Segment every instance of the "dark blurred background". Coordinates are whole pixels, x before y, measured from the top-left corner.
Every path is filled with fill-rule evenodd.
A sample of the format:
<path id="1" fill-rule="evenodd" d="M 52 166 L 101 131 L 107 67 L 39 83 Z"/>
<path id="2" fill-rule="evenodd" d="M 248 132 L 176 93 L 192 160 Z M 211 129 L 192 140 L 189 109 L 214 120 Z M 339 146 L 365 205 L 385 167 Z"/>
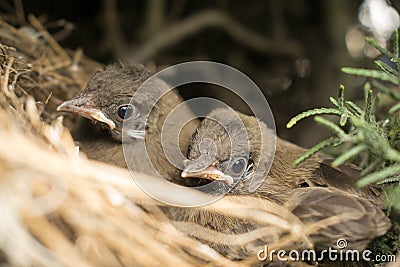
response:
<path id="1" fill-rule="evenodd" d="M 2 15 L 17 20 L 20 25 L 27 24 L 23 15 L 35 14 L 62 45 L 74 49 L 81 47 L 86 55 L 105 64 L 117 61 L 141 62 L 147 65 L 160 67 L 193 60 L 211 60 L 231 65 L 248 75 L 263 91 L 274 113 L 279 136 L 307 147 L 316 143 L 329 133 L 309 119 L 289 130 L 285 126 L 289 119 L 300 112 L 311 108 L 329 105 L 329 96 L 336 96 L 339 84 L 345 84 L 347 98 L 353 100 L 362 99 L 364 79 L 348 76 L 340 72 L 340 67 L 347 66 L 370 68 L 374 65 L 372 59 L 379 55 L 373 50 L 365 46 L 362 36 L 375 36 L 384 44 L 388 36 L 377 34 L 377 30 L 371 26 L 373 21 L 397 23 L 396 19 L 382 13 L 378 19 L 368 18 L 373 13 L 368 10 L 367 4 L 381 2 L 381 6 L 389 3 L 383 0 L 279 0 L 254 0 L 250 1 L 206 0 L 200 1 L 178 0 L 106 0 L 100 1 L 90 0 L 82 1 L 74 0 L 62 1 L 0 0 Z M 197 90 L 182 90 L 182 94 L 187 98 L 198 95 L 209 95 L 223 99 L 227 96 L 212 88 L 203 87 Z M 400 1 L 391 1 L 394 8 L 400 7 Z M 236 109 L 245 110 L 238 102 Z"/>

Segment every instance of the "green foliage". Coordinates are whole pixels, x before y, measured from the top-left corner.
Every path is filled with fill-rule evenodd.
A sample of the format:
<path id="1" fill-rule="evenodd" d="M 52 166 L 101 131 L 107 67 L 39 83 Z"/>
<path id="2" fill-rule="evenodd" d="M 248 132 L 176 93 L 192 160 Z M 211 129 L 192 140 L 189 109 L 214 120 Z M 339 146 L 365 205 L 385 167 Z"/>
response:
<path id="1" fill-rule="evenodd" d="M 377 44 L 375 40 L 373 38 L 367 37 L 366 36 L 365 41 L 368 43 L 379 51 L 384 55 L 388 57 L 389 58 L 394 58 L 398 56 L 398 54 L 392 53 L 385 48 Z M 395 52 L 397 50 L 398 52 L 398 48 L 394 48 Z"/>
<path id="2" fill-rule="evenodd" d="M 399 85 L 399 81 L 396 76 L 393 75 L 389 72 L 388 72 L 381 70 L 375 70 L 361 69 L 355 68 L 345 67 L 340 70 L 343 72 L 349 74 L 367 77 L 370 78 L 374 78 L 379 79 L 383 81 L 388 81 L 395 85 Z M 388 68 L 392 68 L 390 66 L 386 65 Z"/>
<path id="3" fill-rule="evenodd" d="M 295 160 L 294 164 L 297 165 L 313 155 L 324 148 L 325 148 L 329 146 L 335 146 L 340 144 L 341 143 L 340 138 L 332 137 L 331 137 L 327 139 L 323 141 L 322 141 L 309 150 L 304 154 L 297 159 Z"/>
<path id="4" fill-rule="evenodd" d="M 339 89 L 339 94 L 337 98 L 330 97 L 333 108 L 318 108 L 306 111 L 294 117 L 286 124 L 289 129 L 304 118 L 313 117 L 316 122 L 332 131 L 333 136 L 317 144 L 296 160 L 295 165 L 300 163 L 319 151 L 330 146 L 340 146 L 346 144 L 346 149 L 342 149 L 332 164 L 336 166 L 348 162 L 354 162 L 364 169 L 358 182 L 357 186 L 364 186 L 374 183 L 383 184 L 388 183 L 392 184 L 388 190 L 390 204 L 396 209 L 400 210 L 400 153 L 399 149 L 400 131 L 400 76 L 399 72 L 400 68 L 398 37 L 398 30 L 393 35 L 393 48 L 392 52 L 380 46 L 372 38 L 366 38 L 367 42 L 389 58 L 396 63 L 396 68 L 379 60 L 375 61 L 376 70 L 353 68 L 342 68 L 343 73 L 367 77 L 369 81 L 365 83 L 364 90 L 365 99 L 363 105 L 358 105 L 351 101 L 345 99 L 344 93 L 345 89 L 342 84 Z M 390 107 L 380 105 L 381 96 L 390 99 Z M 321 117 L 322 115 L 336 115 L 339 119 L 334 121 Z M 383 110 L 388 110 L 381 114 Z M 380 111 L 379 116 L 376 111 Z"/>
<path id="5" fill-rule="evenodd" d="M 309 110 L 298 115 L 293 118 L 287 123 L 287 127 L 290 128 L 296 124 L 299 121 L 305 118 L 316 115 L 327 114 L 331 114 L 340 115 L 340 113 L 338 110 L 331 108 L 321 108 L 317 109 Z"/>

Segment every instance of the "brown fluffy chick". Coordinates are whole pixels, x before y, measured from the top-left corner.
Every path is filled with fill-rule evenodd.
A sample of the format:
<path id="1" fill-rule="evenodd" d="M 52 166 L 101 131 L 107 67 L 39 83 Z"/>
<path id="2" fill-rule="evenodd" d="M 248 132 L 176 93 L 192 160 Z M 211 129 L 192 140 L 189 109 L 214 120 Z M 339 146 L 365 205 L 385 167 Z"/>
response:
<path id="1" fill-rule="evenodd" d="M 168 115 L 175 107 L 184 101 L 175 90 L 171 90 L 167 84 L 158 79 L 153 81 L 143 90 L 137 90 L 153 73 L 141 65 L 111 64 L 102 71 L 97 72 L 91 79 L 83 91 L 71 99 L 58 106 L 57 110 L 76 114 L 89 119 L 95 123 L 98 123 L 109 131 L 111 136 L 88 136 L 80 140 L 81 150 L 85 152 L 89 158 L 106 162 L 122 167 L 126 167 L 122 144 L 123 128 L 123 121 L 128 122 L 130 131 L 124 133 L 127 138 L 123 141 L 128 143 L 129 152 L 126 151 L 128 164 L 134 171 L 156 175 L 152 170 L 151 163 L 161 176 L 170 180 L 174 177 L 179 177 L 180 170 L 170 163 L 164 155 L 161 140 L 161 130 Z M 181 151 L 185 156 L 190 138 L 198 123 L 194 120 L 186 124 L 180 133 L 179 142 Z M 159 101 L 155 101 L 159 95 L 164 95 Z M 147 119 L 145 112 L 152 110 Z M 190 109 L 186 108 L 186 115 L 191 113 Z M 152 162 L 146 160 L 146 152 Z M 176 121 L 177 126 L 182 122 Z M 143 138 L 147 145 L 143 145 Z M 134 99 L 130 102 L 133 95 Z"/>
<path id="2" fill-rule="evenodd" d="M 383 206 L 379 188 L 375 186 L 357 188 L 354 183 L 359 179 L 360 169 L 350 164 L 345 164 L 336 168 L 331 165 L 331 160 L 319 155 L 314 156 L 297 166 L 293 165 L 294 160 L 303 154 L 306 150 L 291 143 L 278 138 L 274 134 L 265 124 L 252 116 L 248 116 L 225 109 L 215 109 L 202 122 L 193 136 L 189 149 L 189 161 L 185 162 L 186 167 L 182 173 L 183 178 L 194 177 L 212 180 L 231 187 L 230 195 L 250 195 L 256 197 L 268 199 L 283 205 L 293 212 L 304 223 L 309 224 L 338 215 L 347 214 L 346 219 L 332 225 L 324 227 L 311 236 L 317 249 L 323 249 L 336 244 L 337 239 L 344 238 L 348 241 L 348 249 L 356 249 L 363 250 L 372 239 L 385 233 L 390 226 L 390 222 L 382 210 Z M 252 179 L 265 178 L 258 187 L 253 193 Z M 201 144 L 206 138 L 214 141 L 213 145 Z M 275 137 L 277 147 L 271 164 Z M 208 159 L 210 155 L 214 156 L 213 160 Z M 233 227 L 244 227 L 239 224 Z M 247 134 L 249 143 L 245 141 Z M 218 228 L 217 224 L 211 228 Z M 186 220 L 191 218 L 180 218 Z"/>

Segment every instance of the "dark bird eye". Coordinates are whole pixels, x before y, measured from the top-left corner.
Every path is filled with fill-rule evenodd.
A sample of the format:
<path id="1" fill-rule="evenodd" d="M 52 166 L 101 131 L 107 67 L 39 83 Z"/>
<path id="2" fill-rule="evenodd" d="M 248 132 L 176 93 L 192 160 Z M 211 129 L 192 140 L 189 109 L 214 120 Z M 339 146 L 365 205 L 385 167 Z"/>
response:
<path id="1" fill-rule="evenodd" d="M 127 105 L 123 105 L 118 108 L 118 116 L 122 119 L 126 119 L 130 118 L 133 113 L 133 106 L 129 104 Z"/>
<path id="2" fill-rule="evenodd" d="M 245 161 L 244 159 L 240 159 L 236 161 L 235 161 L 233 165 L 232 166 L 232 170 L 236 173 L 241 173 L 243 170 L 245 166 Z"/>

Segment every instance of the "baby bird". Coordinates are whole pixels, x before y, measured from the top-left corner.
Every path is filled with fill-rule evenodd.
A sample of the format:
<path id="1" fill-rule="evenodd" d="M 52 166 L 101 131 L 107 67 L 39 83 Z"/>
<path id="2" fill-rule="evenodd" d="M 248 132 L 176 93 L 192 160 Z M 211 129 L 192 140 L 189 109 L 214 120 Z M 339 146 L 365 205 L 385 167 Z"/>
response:
<path id="1" fill-rule="evenodd" d="M 111 64 L 102 71 L 97 72 L 91 79 L 83 91 L 70 100 L 63 102 L 56 110 L 76 114 L 89 119 L 95 123 L 98 123 L 109 131 L 110 136 L 88 136 L 80 140 L 82 150 L 92 159 L 99 160 L 119 166 L 126 167 L 122 143 L 124 140 L 129 146 L 129 157 L 126 157 L 128 165 L 133 171 L 156 175 L 152 170 L 152 165 L 158 173 L 169 180 L 180 175 L 180 170 L 170 162 L 164 155 L 163 145 L 161 141 L 161 135 L 163 124 L 169 114 L 175 107 L 184 101 L 175 90 L 170 90 L 169 86 L 159 79 L 152 80 L 151 84 L 142 90 L 138 90 L 142 85 L 153 73 L 141 65 Z M 187 149 L 190 138 L 198 123 L 196 120 L 192 120 L 183 127 L 179 137 L 179 146 L 182 153 L 186 154 Z M 181 121 L 176 121 L 176 125 L 169 124 L 169 127 L 180 127 Z M 191 109 L 183 107 L 185 114 L 191 114 Z M 124 120 L 129 127 L 123 127 Z M 151 161 L 146 160 L 146 152 Z M 123 133 L 124 128 L 128 131 Z M 123 140 L 124 134 L 127 138 Z"/>
<path id="2" fill-rule="evenodd" d="M 225 108 L 220 108 L 212 111 L 202 122 L 193 136 L 189 149 L 188 155 L 189 161 L 184 162 L 186 166 L 181 175 L 183 178 L 192 177 L 206 179 L 219 182 L 231 187 L 230 195 L 247 195 L 271 200 L 288 208 L 305 224 L 314 223 L 338 215 L 348 214 L 347 219 L 320 229 L 311 236 L 317 249 L 332 247 L 339 238 L 345 238 L 348 243 L 348 249 L 365 249 L 369 242 L 376 237 L 384 234 L 390 226 L 390 222 L 382 210 L 383 206 L 379 189 L 376 185 L 358 189 L 355 185 L 361 171 L 355 166 L 348 164 L 343 165 L 337 168 L 331 165 L 331 160 L 318 155 L 313 156 L 298 166 L 293 165 L 294 160 L 304 153 L 305 149 L 276 137 L 273 132 L 265 124 L 254 117 L 245 115 Z M 212 140 L 214 145 L 202 144 L 203 140 Z M 276 143 L 275 157 L 271 157 L 274 150 L 275 137 Z M 210 161 L 209 155 L 214 155 Z"/>

